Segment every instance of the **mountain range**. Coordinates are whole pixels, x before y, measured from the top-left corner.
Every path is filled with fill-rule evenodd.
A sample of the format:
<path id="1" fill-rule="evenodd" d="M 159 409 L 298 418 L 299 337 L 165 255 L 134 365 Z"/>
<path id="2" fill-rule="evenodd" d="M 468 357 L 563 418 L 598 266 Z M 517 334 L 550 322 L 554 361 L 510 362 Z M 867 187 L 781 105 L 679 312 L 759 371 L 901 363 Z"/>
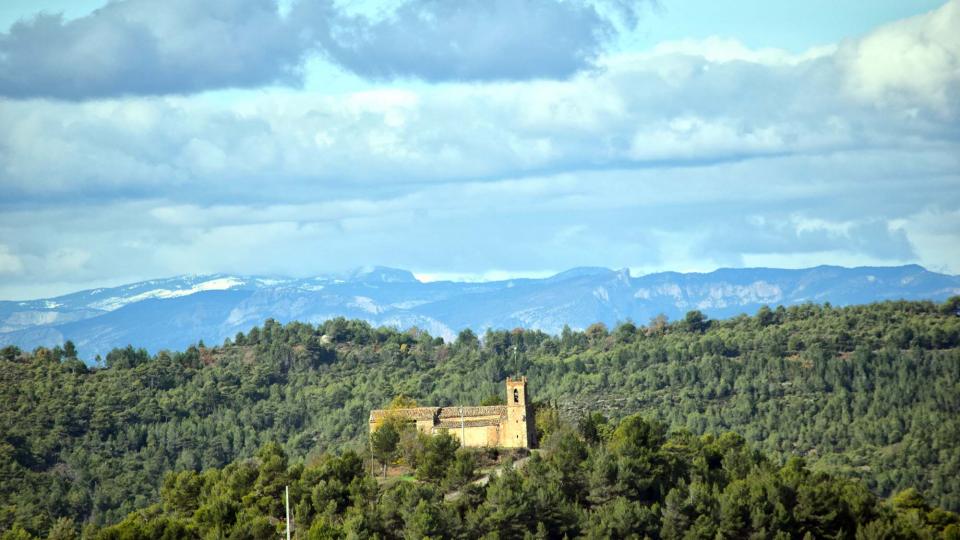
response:
<path id="1" fill-rule="evenodd" d="M 272 318 L 281 322 L 298 321 L 316 323 L 338 316 L 368 320 L 372 324 L 405 328 L 415 326 L 450 340 L 464 327 L 480 332 L 488 328 L 534 328 L 557 334 L 566 325 L 578 330 L 598 321 L 611 325 L 630 319 L 641 324 L 661 313 L 675 319 L 696 308 L 713 319 L 754 312 L 764 305 L 788 305 L 809 302 L 845 305 L 897 299 L 940 301 L 960 293 L 960 277 L 931 272 L 918 265 L 856 268 L 821 266 L 805 269 L 739 268 L 703 273 L 663 272 L 634 277 L 628 271 L 594 267 L 575 268 L 544 279 L 514 279 L 476 283 L 447 281 L 421 282 L 409 271 L 378 266 L 342 274 L 298 279 L 218 274 L 174 277 L 77 292 L 59 297 L 25 301 L 0 301 L 0 346 L 15 345 L 25 349 L 73 341 L 85 360 L 129 344 L 154 352 L 164 349 L 182 349 L 200 340 L 215 344 Z"/>

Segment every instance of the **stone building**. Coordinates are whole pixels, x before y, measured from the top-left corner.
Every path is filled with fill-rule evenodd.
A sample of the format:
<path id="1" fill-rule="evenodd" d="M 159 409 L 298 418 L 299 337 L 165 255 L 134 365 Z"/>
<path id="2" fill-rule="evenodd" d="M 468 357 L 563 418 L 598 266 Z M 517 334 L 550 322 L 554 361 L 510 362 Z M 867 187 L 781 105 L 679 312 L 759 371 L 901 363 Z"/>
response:
<path id="1" fill-rule="evenodd" d="M 371 411 L 369 421 L 371 433 L 389 416 L 415 423 L 418 430 L 428 434 L 434 434 L 444 431 L 458 439 L 463 446 L 475 447 L 531 448 L 536 445 L 536 434 L 533 414 L 526 389 L 527 377 L 516 379 L 508 378 L 505 383 L 506 391 L 506 405 L 480 406 L 421 407 Z"/>

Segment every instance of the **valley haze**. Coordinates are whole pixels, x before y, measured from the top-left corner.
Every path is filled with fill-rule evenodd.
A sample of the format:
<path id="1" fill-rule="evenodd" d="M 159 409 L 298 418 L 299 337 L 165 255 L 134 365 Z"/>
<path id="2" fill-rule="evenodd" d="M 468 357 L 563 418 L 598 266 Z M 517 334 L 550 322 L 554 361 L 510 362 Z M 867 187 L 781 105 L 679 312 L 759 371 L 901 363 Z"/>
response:
<path id="1" fill-rule="evenodd" d="M 661 313 L 675 320 L 696 309 L 714 319 L 755 313 L 759 307 L 828 302 L 837 306 L 903 299 L 940 301 L 960 293 L 960 277 L 932 272 L 917 265 L 890 267 L 856 267 L 820 266 L 803 269 L 746 268 L 722 269 L 707 273 L 663 272 L 634 277 L 629 271 L 594 267 L 577 267 L 544 279 L 521 278 L 484 282 L 420 281 L 409 271 L 384 266 L 301 279 L 220 274 L 170 277 L 28 301 L 0 301 L 0 346 L 13 345 L 29 350 L 39 346 L 53 346 L 72 339 L 86 361 L 129 344 L 154 352 L 165 349 L 182 349 L 200 341 L 216 345 L 271 318 L 283 322 L 317 323 L 340 316 L 398 328 L 416 327 L 449 340 L 465 327 L 473 330 L 527 328 L 557 334 L 566 326 L 579 330 L 599 321 L 609 326 L 629 320 L 642 325 Z"/>

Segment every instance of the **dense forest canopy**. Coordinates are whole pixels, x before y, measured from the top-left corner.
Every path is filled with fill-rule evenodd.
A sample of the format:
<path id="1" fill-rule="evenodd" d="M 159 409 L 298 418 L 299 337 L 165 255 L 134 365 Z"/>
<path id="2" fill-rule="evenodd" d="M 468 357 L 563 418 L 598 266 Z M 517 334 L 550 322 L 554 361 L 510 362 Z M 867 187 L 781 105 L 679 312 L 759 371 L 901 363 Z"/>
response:
<path id="1" fill-rule="evenodd" d="M 743 533 L 780 530 L 846 534 L 858 527 L 904 527 L 901 517 L 919 530 L 946 531 L 951 519 L 933 509 L 960 510 L 960 298 L 943 302 L 893 302 L 841 308 L 813 304 L 762 310 L 755 314 L 715 322 L 694 311 L 675 323 L 659 317 L 642 326 L 628 321 L 609 329 L 601 324 L 552 336 L 534 330 L 462 332 L 452 344 L 416 329 L 402 331 L 339 318 L 314 325 L 270 321 L 221 345 L 150 355 L 133 347 L 111 351 L 98 368 L 87 368 L 72 345 L 26 352 L 6 347 L 0 354 L 0 528 L 42 534 L 55 530 L 157 521 L 202 536 L 213 519 L 197 516 L 218 482 L 230 482 L 242 506 L 222 508 L 235 522 L 275 515 L 274 502 L 244 500 L 251 489 L 260 494 L 292 481 L 303 513 L 333 535 L 362 530 L 412 535 L 414 521 L 438 534 L 579 535 L 599 537 L 619 531 L 665 538 Z M 534 457 L 523 471 L 507 474 L 483 490 L 466 489 L 461 502 L 441 503 L 441 490 L 428 481 L 382 489 L 348 470 L 338 481 L 348 495 L 314 496 L 320 467 L 358 467 L 343 463 L 367 452 L 367 414 L 402 394 L 424 404 L 482 403 L 501 392 L 503 378 L 523 372 L 544 419 L 554 417 L 574 423 L 596 411 L 611 419 L 608 429 L 593 430 L 611 437 L 629 416 L 663 436 L 635 451 L 647 458 L 639 472 L 624 465 L 626 442 L 556 427 L 556 452 Z M 830 525 L 802 525 L 797 508 L 808 479 L 811 499 L 839 497 L 848 505 Z M 702 455 L 729 430 L 743 435 L 731 448 L 748 456 L 741 468 L 717 463 Z M 556 516 L 533 522 L 505 515 L 517 493 L 529 494 L 520 508 L 551 510 Z M 735 520 L 734 501 L 752 501 L 776 510 L 777 523 L 757 521 L 746 506 Z M 606 474 L 609 485 L 601 498 L 565 491 L 548 482 L 590 486 Z M 169 483 L 184 475 L 199 490 L 177 510 Z M 670 453 L 677 445 L 685 447 L 667 469 L 642 472 Z M 619 483 L 620 474 L 643 476 L 642 490 Z M 365 496 L 394 502 L 369 510 Z M 873 498 L 897 495 L 905 500 L 882 505 Z M 567 451 L 571 465 L 556 462 Z M 615 529 L 632 522 L 642 529 Z"/>
<path id="2" fill-rule="evenodd" d="M 415 455 L 417 479 L 378 483 L 353 450 L 294 463 L 276 443 L 266 445 L 253 457 L 199 473 L 191 470 L 167 475 L 160 490 L 160 502 L 128 515 L 121 523 L 98 530 L 88 525 L 85 534 L 106 540 L 133 538 L 275 538 L 286 531 L 284 502 L 289 492 L 294 537 L 311 539 L 370 538 L 421 540 L 427 538 L 660 538 L 664 539 L 767 538 L 960 538 L 960 515 L 931 507 L 917 491 L 908 488 L 884 504 L 863 483 L 809 469 L 799 457 L 778 466 L 732 433 L 696 437 L 685 431 L 666 436 L 665 425 L 633 415 L 613 426 L 599 413 L 581 422 L 578 430 L 557 422 L 546 435 L 543 451 L 514 465 L 508 461 L 485 485 L 474 482 L 477 458 L 490 450 L 460 449 L 453 435 L 418 436 L 426 441 Z M 73 523 L 63 519 L 53 527 L 68 531 Z"/>

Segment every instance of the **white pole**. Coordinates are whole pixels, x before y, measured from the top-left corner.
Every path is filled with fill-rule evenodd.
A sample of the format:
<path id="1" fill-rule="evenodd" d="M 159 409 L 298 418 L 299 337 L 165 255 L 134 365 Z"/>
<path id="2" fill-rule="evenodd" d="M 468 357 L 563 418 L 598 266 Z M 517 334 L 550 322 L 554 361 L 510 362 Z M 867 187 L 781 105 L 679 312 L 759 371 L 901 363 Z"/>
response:
<path id="1" fill-rule="evenodd" d="M 286 516 L 286 540 L 290 540 L 291 538 L 290 518 L 289 505 L 289 486 L 286 486 L 285 490 L 285 494 L 286 502 L 285 500 Z"/>
<path id="2" fill-rule="evenodd" d="M 463 409 L 462 405 L 459 409 L 461 420 L 461 446 L 466 448 L 465 433 L 464 416 Z"/>

